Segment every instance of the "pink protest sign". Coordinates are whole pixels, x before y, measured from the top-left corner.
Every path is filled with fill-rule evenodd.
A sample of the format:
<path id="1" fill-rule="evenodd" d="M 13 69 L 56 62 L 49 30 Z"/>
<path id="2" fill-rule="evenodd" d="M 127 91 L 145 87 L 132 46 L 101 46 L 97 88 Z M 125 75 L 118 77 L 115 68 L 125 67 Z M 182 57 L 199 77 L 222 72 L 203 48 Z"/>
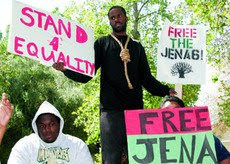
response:
<path id="1" fill-rule="evenodd" d="M 206 131 L 210 131 L 211 129 L 210 119 L 208 109 L 206 106 L 202 107 L 185 108 L 169 109 L 146 110 L 127 110 L 125 111 L 125 115 L 126 127 L 127 135 L 148 134 L 165 134 L 190 133 Z"/>
<path id="2" fill-rule="evenodd" d="M 12 53 L 38 61 L 43 64 L 49 66 L 56 62 L 63 62 L 66 68 L 89 76 L 94 76 L 95 69 L 94 60 L 94 43 L 93 32 L 92 30 L 77 23 L 44 11 L 22 3 L 15 0 L 13 0 L 12 5 L 12 21 L 11 25 L 9 41 L 8 46 L 8 51 Z"/>
<path id="3" fill-rule="evenodd" d="M 183 108 L 167 109 L 143 110 L 126 110 L 125 113 L 126 129 L 127 135 L 129 162 L 132 163 L 147 163 L 151 164 L 158 163 L 179 163 L 183 164 L 192 163 L 217 163 L 214 137 L 212 133 L 208 109 L 205 105 L 204 107 Z"/>

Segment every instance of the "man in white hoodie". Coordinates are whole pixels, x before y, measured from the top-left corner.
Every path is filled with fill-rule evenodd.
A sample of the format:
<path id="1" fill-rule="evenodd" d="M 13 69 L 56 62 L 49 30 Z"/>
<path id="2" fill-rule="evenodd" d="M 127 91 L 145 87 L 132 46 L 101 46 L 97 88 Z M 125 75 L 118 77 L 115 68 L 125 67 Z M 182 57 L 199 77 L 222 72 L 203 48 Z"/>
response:
<path id="1" fill-rule="evenodd" d="M 76 137 L 67 134 L 61 133 L 64 125 L 64 121 L 58 110 L 54 106 L 45 100 L 41 105 L 36 113 L 34 118 L 32 122 L 32 127 L 35 133 L 33 133 L 28 136 L 26 136 L 19 140 L 12 149 L 10 156 L 8 160 L 8 164 L 38 164 L 36 163 L 45 164 L 93 164 L 93 161 L 91 155 L 87 146 L 82 140 Z"/>

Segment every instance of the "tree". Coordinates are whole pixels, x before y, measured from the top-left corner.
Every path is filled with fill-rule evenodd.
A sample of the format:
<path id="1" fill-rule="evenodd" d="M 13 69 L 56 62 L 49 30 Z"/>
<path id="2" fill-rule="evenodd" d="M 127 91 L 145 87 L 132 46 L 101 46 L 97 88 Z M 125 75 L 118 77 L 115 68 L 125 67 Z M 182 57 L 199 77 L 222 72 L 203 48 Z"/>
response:
<path id="1" fill-rule="evenodd" d="M 6 50 L 8 40 L 5 36 L 0 44 L 0 72 L 1 70 L 0 79 L 0 93 L 7 92 L 11 101 L 15 108 L 14 112 L 9 124 L 8 129 L 3 139 L 0 150 L 1 160 L 2 163 L 6 163 L 7 160 L 12 147 L 19 139 L 32 132 L 31 122 L 33 118 L 35 113 L 40 105 L 44 100 L 47 100 L 55 106 L 59 110 L 65 121 L 65 125 L 64 132 L 76 136 L 78 136 L 84 140 L 86 140 L 86 135 L 83 130 L 83 127 L 79 126 L 77 127 L 73 126 L 73 124 L 75 117 L 71 114 L 73 109 L 77 108 L 81 105 L 82 101 L 82 94 L 77 85 L 77 84 L 66 79 L 62 74 L 55 71 L 42 65 L 37 62 L 11 54 Z"/>
<path id="2" fill-rule="evenodd" d="M 99 102 L 99 84 L 100 70 L 97 74 L 95 78 L 86 84 L 81 84 L 70 81 L 60 73 L 58 73 L 33 61 L 15 56 L 6 51 L 7 38 L 0 45 L 0 62 L 1 66 L 0 85 L 0 91 L 9 92 L 12 102 L 15 106 L 15 112 L 5 138 L 15 138 L 9 142 L 3 141 L 0 153 L 6 159 L 11 147 L 18 139 L 32 131 L 30 124 L 35 111 L 41 102 L 46 99 L 55 105 L 59 109 L 61 109 L 61 114 L 63 115 L 67 125 L 65 131 L 73 135 L 80 137 L 88 143 L 92 153 L 96 155 L 97 161 L 100 161 L 99 150 L 99 112 L 98 108 Z M 63 13 L 59 13 L 58 9 L 55 9 L 55 13 L 77 22 L 93 29 L 95 38 L 96 39 L 111 32 L 108 22 L 107 15 L 108 9 L 115 4 L 123 6 L 126 8 L 129 19 L 128 28 L 128 34 L 134 38 L 140 40 L 145 49 L 152 73 L 156 75 L 156 58 L 158 39 L 158 34 L 161 29 L 162 23 L 166 18 L 172 21 L 183 20 L 183 13 L 180 19 L 175 17 L 176 13 L 171 13 L 167 8 L 169 2 L 158 0 L 112 0 L 108 2 L 97 0 L 86 0 L 82 5 L 72 3 Z M 192 105 L 197 98 L 196 96 L 199 86 L 191 86 L 187 85 L 183 88 L 185 102 Z M 162 99 L 159 97 L 154 97 L 144 90 L 144 108 L 158 108 Z M 72 127 L 73 119 L 76 127 Z"/>
<path id="3" fill-rule="evenodd" d="M 184 75 L 189 73 L 192 72 L 192 66 L 190 64 L 183 62 L 177 62 L 179 63 L 176 63 L 172 66 L 171 70 L 171 74 L 174 76 L 178 74 L 179 74 L 179 78 L 185 78 L 185 77 Z"/>
<path id="4" fill-rule="evenodd" d="M 230 21 L 229 9 L 230 4 L 229 0 L 215 1 L 204 1 L 200 0 L 194 1 L 190 0 L 186 0 L 186 2 L 191 9 L 192 9 L 195 14 L 203 23 L 207 24 L 210 28 L 208 32 L 207 43 L 207 51 L 208 61 L 215 71 L 211 76 L 213 76 L 212 80 L 214 80 L 212 84 L 213 88 L 210 86 L 203 86 L 199 97 L 202 98 L 199 102 L 199 104 L 204 104 L 213 107 L 213 110 L 218 111 L 220 115 L 220 120 L 224 122 L 226 126 L 230 126 L 230 116 L 229 107 L 230 103 L 229 96 L 230 91 L 229 82 L 229 73 L 230 59 L 229 50 L 230 52 L 229 46 L 230 47 L 229 43 Z M 216 87 L 218 92 L 210 96 L 207 94 L 209 90 L 215 89 Z"/>
<path id="5" fill-rule="evenodd" d="M 224 28 L 229 26 L 230 24 L 229 10 L 230 8 L 229 6 L 230 4 L 229 0 L 224 0 L 218 1 L 216 0 L 210 1 L 196 0 L 198 1 L 190 0 L 185 0 L 186 2 L 191 8 L 198 17 L 199 15 L 200 20 L 209 24 L 211 29 L 216 32 L 223 32 Z"/>

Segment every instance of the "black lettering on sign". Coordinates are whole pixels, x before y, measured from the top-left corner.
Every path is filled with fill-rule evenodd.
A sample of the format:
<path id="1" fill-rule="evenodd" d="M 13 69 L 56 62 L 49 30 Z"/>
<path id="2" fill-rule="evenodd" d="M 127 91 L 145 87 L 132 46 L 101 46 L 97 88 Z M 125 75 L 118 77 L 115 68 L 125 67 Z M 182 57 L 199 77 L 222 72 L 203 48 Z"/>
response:
<path id="1" fill-rule="evenodd" d="M 186 122 L 191 122 L 191 119 L 185 119 L 185 114 L 188 113 L 193 113 L 193 110 L 180 110 L 179 113 L 180 123 L 180 127 L 181 131 L 194 131 L 195 129 L 195 127 L 188 128 L 186 125 Z"/>
<path id="2" fill-rule="evenodd" d="M 200 108 L 196 110 L 195 111 L 197 123 L 197 128 L 198 132 L 200 130 L 211 130 L 211 126 L 202 126 L 201 123 L 203 121 L 208 121 L 206 120 L 208 119 L 203 117 L 203 119 L 200 115 L 200 113 L 204 112 L 208 112 L 208 109 L 206 108 Z"/>
<path id="3" fill-rule="evenodd" d="M 181 144 L 180 157 L 179 161 L 180 163 L 184 163 L 184 151 L 186 155 L 186 156 L 190 163 L 193 163 L 194 159 L 195 147 L 196 140 L 196 136 L 194 135 L 192 135 L 191 150 L 190 149 L 191 154 L 189 154 L 189 149 L 188 151 L 187 145 L 186 145 L 184 140 L 182 136 L 181 139 Z"/>
<path id="4" fill-rule="evenodd" d="M 145 164 L 150 163 L 154 160 L 153 144 L 156 144 L 157 143 L 157 139 L 155 138 L 151 138 L 153 139 L 137 139 L 136 145 L 137 144 L 145 144 L 146 148 L 146 156 L 142 159 L 138 158 L 137 155 L 132 156 L 133 158 L 136 162 Z"/>
<path id="5" fill-rule="evenodd" d="M 145 125 L 148 124 L 153 124 L 153 121 L 147 121 L 147 118 L 156 117 L 158 117 L 158 113 L 154 112 L 150 112 L 148 113 L 140 113 L 139 117 L 140 121 L 141 134 L 147 134 L 146 128 Z"/>
<path id="6" fill-rule="evenodd" d="M 167 133 L 168 131 L 167 124 L 170 125 L 173 131 L 173 132 L 177 132 L 178 131 L 176 127 L 173 123 L 173 122 L 170 121 L 171 118 L 174 117 L 174 113 L 169 111 L 164 111 L 166 112 L 162 112 L 162 116 L 163 124 L 164 132 Z"/>
<path id="7" fill-rule="evenodd" d="M 201 163 L 203 162 L 203 158 L 206 156 L 210 156 L 212 159 L 214 163 L 218 163 L 214 152 L 212 150 L 209 143 L 206 134 L 204 140 L 202 147 L 198 158 L 197 163 Z M 207 155 L 206 153 L 207 150 Z"/>
<path id="8" fill-rule="evenodd" d="M 166 142 L 169 141 L 173 140 L 174 142 L 175 138 L 176 137 L 163 137 L 165 138 L 160 138 L 160 147 L 161 159 L 161 163 L 176 163 L 177 161 L 177 159 L 169 159 L 167 158 L 167 154 L 165 153 L 169 152 L 169 148 L 168 150 L 167 147 Z M 171 151 L 173 151 L 172 149 Z"/>

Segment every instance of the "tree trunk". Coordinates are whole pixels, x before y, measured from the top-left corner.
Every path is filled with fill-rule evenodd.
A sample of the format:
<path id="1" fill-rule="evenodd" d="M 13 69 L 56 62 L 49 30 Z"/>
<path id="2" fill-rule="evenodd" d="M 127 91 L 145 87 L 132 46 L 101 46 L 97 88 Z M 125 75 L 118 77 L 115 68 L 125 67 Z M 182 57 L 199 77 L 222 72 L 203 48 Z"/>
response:
<path id="1" fill-rule="evenodd" d="M 131 33 L 134 39 L 139 40 L 140 38 L 140 34 L 138 30 L 139 18 L 138 19 L 139 15 L 139 14 L 137 2 L 134 2 L 133 5 L 134 14 L 133 12 L 134 17 L 133 28 L 131 31 Z"/>

